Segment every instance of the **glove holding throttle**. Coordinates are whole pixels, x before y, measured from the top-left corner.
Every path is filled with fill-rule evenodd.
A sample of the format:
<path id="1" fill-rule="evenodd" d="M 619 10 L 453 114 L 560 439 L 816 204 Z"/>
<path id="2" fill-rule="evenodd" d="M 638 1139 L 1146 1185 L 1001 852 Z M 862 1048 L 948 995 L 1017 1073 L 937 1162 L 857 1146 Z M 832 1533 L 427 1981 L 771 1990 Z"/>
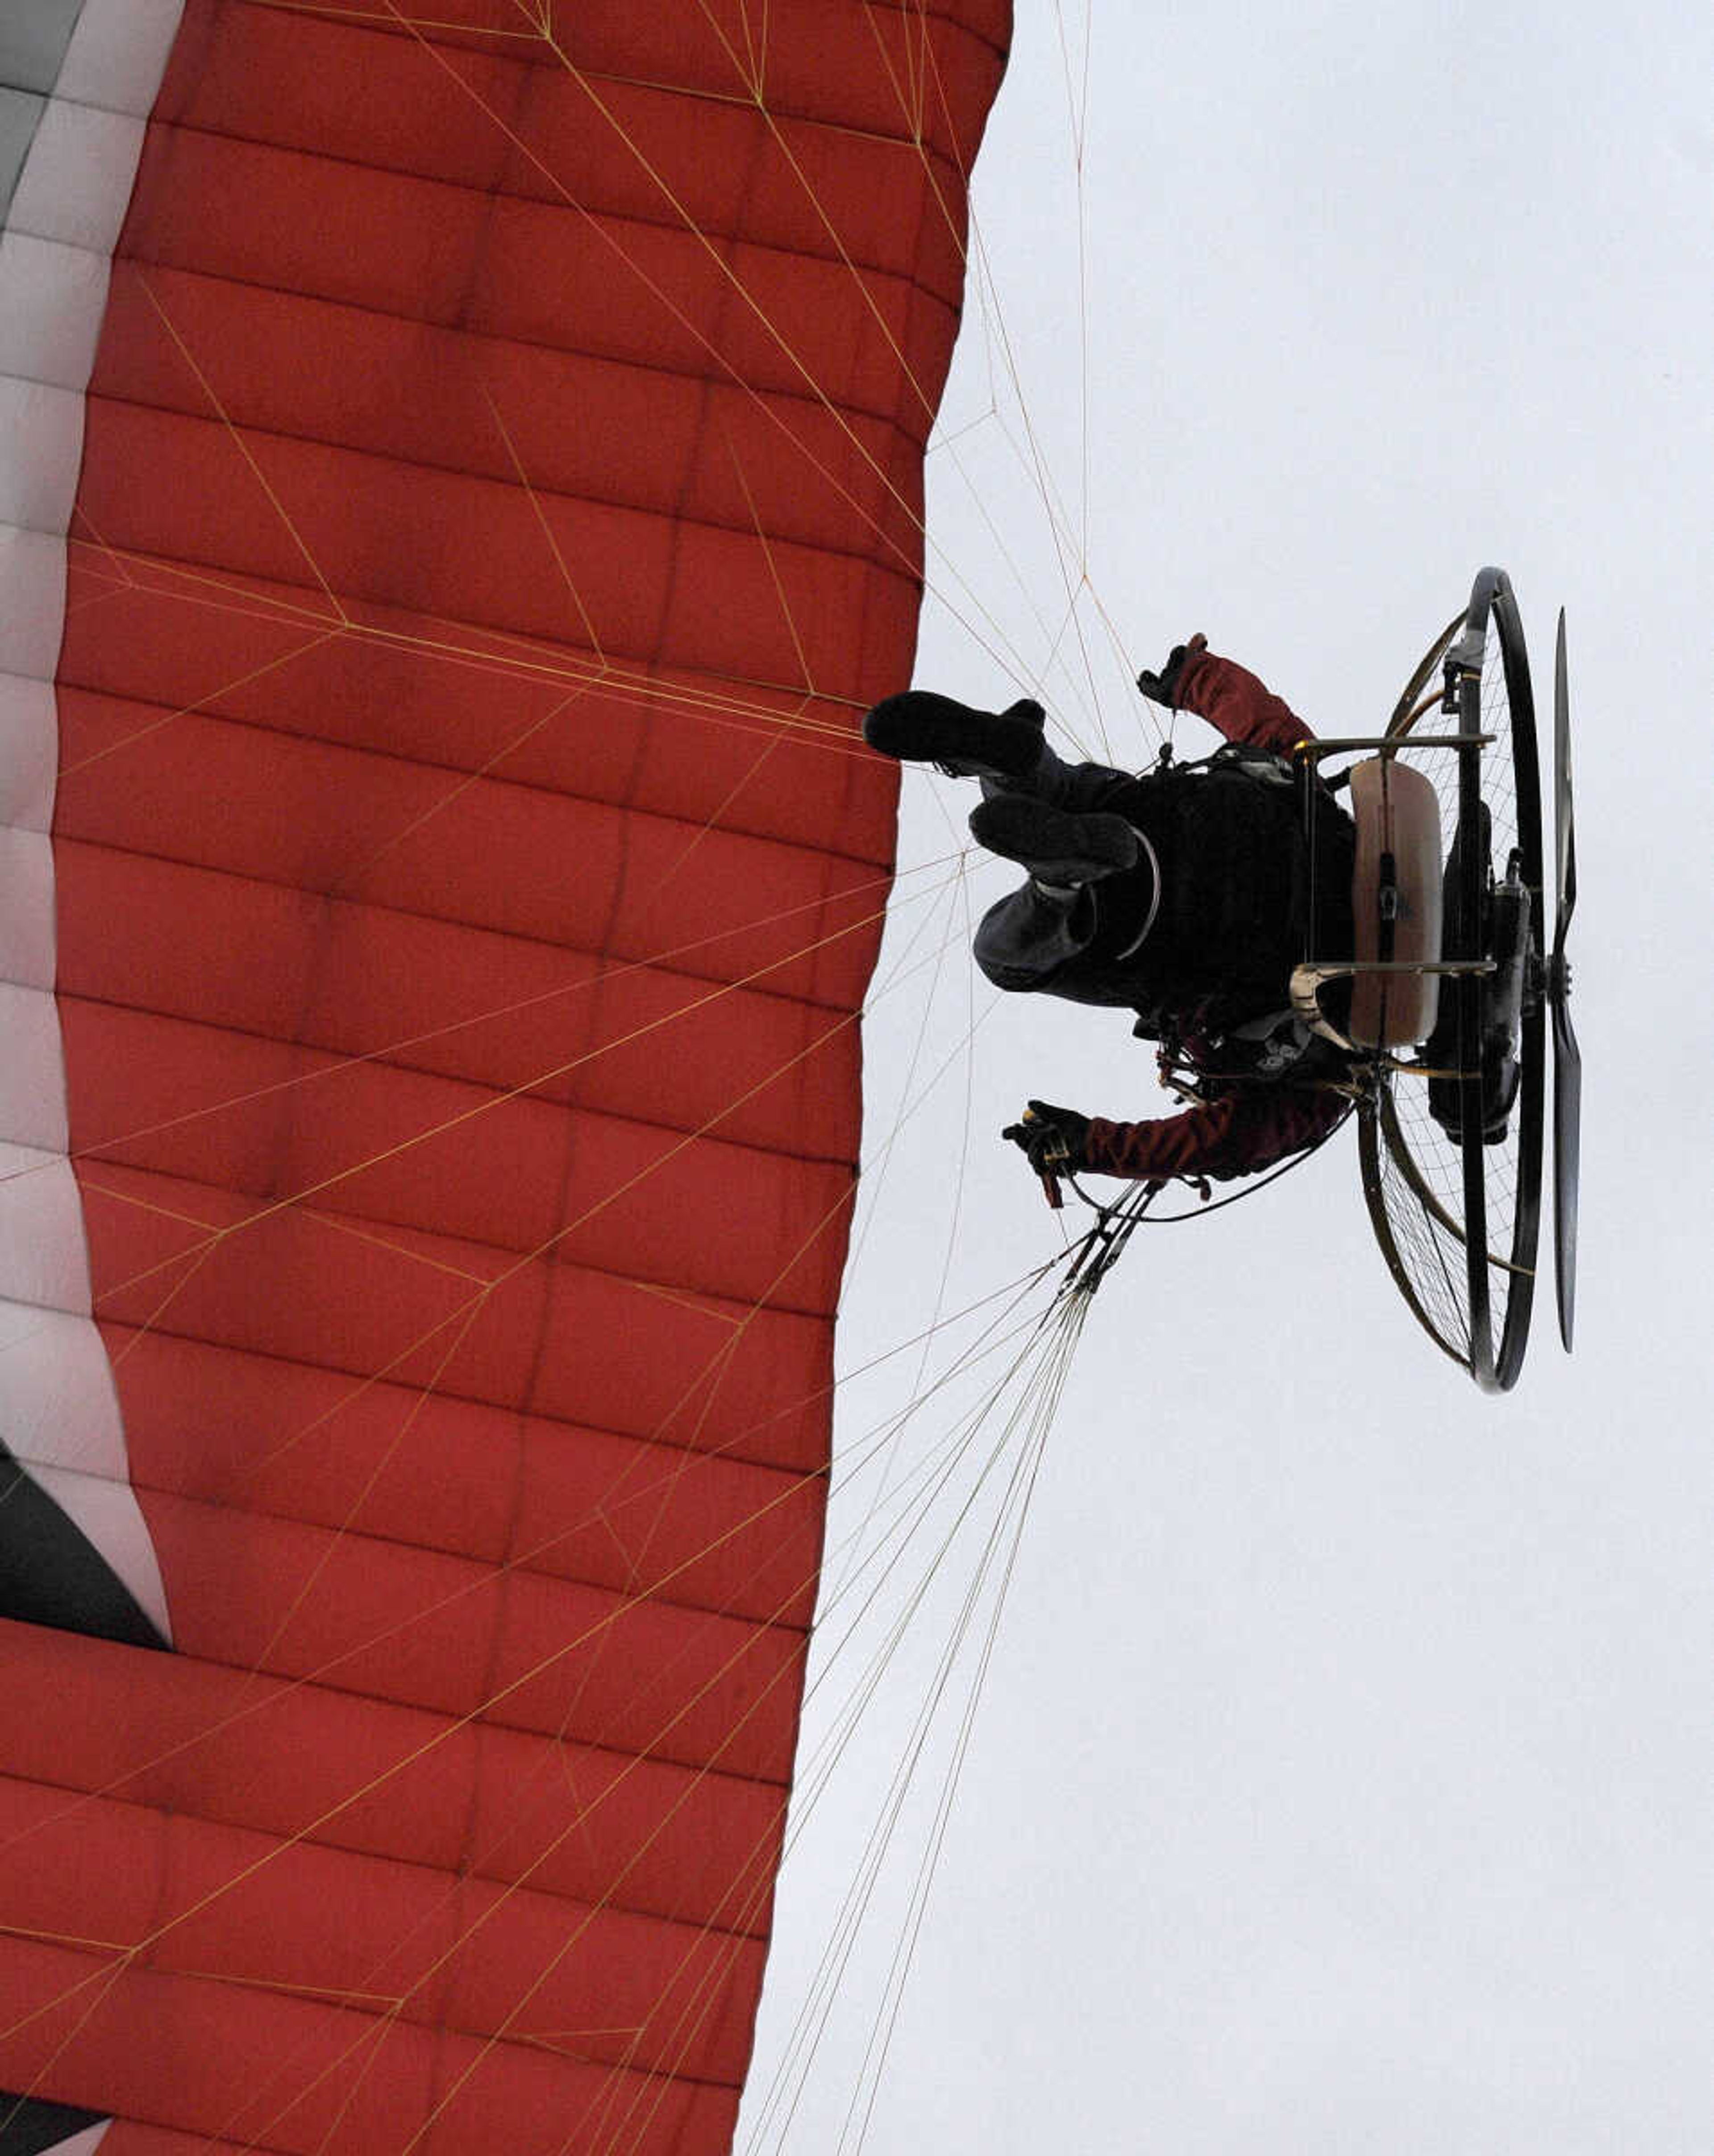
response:
<path id="1" fill-rule="evenodd" d="M 1170 709 L 1177 707 L 1177 690 L 1184 666 L 1207 649 L 1207 636 L 1198 633 L 1186 644 L 1175 646 L 1159 673 L 1145 670 L 1137 675 L 1137 686 L 1146 697 Z"/>
<path id="2" fill-rule="evenodd" d="M 1003 1129 L 1002 1137 L 1020 1146 L 1035 1173 L 1045 1176 L 1081 1170 L 1088 1166 L 1085 1151 L 1090 1119 L 1073 1110 L 1037 1100 L 1030 1100 L 1024 1119 Z"/>

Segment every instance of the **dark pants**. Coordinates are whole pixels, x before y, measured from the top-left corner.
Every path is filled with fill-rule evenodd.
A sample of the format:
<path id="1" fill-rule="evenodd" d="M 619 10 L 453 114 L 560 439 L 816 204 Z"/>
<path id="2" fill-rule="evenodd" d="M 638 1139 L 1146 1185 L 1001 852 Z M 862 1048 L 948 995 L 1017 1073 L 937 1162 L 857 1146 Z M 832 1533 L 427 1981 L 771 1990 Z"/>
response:
<path id="1" fill-rule="evenodd" d="M 988 909 L 975 933 L 974 956 L 987 978 L 1003 990 L 1048 993 L 1086 1004 L 1147 1009 L 1185 994 L 1183 981 L 1162 978 L 1162 961 L 1173 964 L 1181 955 L 1162 950 L 1173 894 L 1157 891 L 1154 859 L 1146 849 L 1135 867 L 1088 885 L 1060 889 L 1031 879 Z M 1044 743 L 1041 762 L 1025 778 L 982 780 L 983 794 L 1024 793 L 1075 813 L 1116 813 L 1142 829 L 1150 823 L 1147 797 L 1155 781 L 1094 763 L 1067 765 Z M 1316 892 L 1317 956 L 1342 956 L 1354 947 L 1349 898 L 1355 832 L 1343 808 L 1325 801 L 1317 816 Z M 1291 967 L 1305 956 L 1301 910 L 1305 891 L 1272 939 L 1280 947 L 1267 971 L 1277 973 L 1277 1008 L 1289 1004 Z M 1198 986 L 1190 1000 L 1219 997 L 1227 983 L 1213 978 Z M 1152 913 L 1156 922 L 1137 940 Z"/>
<path id="2" fill-rule="evenodd" d="M 1146 858 L 1137 868 L 1102 880 L 1099 886 L 1055 887 L 1030 880 L 988 909 L 977 929 L 973 948 L 978 965 L 994 985 L 1014 992 L 1044 992 L 1089 1004 L 1127 1005 L 1133 1000 L 1115 973 L 1113 958 L 1140 927 L 1154 895 L 1153 870 Z M 981 788 L 986 798 L 1008 793 L 1025 794 L 1075 814 L 1124 813 L 1124 802 L 1138 783 L 1131 774 L 1093 762 L 1067 764 L 1044 742 L 1040 762 L 1027 778 L 1014 780 L 983 778 Z"/>

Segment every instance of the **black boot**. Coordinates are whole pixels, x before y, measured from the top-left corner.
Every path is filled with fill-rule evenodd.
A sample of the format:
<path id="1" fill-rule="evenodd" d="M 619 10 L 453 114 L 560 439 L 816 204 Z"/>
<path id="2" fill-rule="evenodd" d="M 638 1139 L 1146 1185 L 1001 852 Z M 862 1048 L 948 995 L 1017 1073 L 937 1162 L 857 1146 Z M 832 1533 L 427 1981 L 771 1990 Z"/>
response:
<path id="1" fill-rule="evenodd" d="M 971 833 L 986 849 L 1024 866 L 1038 882 L 1060 889 L 1090 883 L 1134 867 L 1139 857 L 1140 843 L 1135 829 L 1117 814 L 1101 812 L 1079 814 L 1057 808 L 1027 795 L 1001 793 L 984 800 L 970 815 Z"/>
<path id="2" fill-rule="evenodd" d="M 935 762 L 950 776 L 1016 780 L 1026 778 L 1041 758 L 1045 716 L 1039 703 L 1022 699 L 1001 715 L 979 711 L 932 692 L 909 691 L 885 700 L 869 712 L 864 722 L 864 736 L 872 747 L 898 760 Z"/>

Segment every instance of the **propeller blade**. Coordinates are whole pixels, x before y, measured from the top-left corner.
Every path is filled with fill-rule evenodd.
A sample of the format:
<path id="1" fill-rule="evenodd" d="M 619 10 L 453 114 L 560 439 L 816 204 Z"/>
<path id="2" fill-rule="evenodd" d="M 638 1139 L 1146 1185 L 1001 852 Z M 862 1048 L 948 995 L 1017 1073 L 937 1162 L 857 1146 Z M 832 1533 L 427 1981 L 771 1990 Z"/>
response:
<path id="1" fill-rule="evenodd" d="M 1563 998 L 1554 1003 L 1552 1013 L 1554 1044 L 1554 1168 L 1556 1274 L 1560 1331 L 1564 1348 L 1569 1353 L 1573 1343 L 1575 1303 L 1580 1152 L 1581 1057 L 1568 1004 Z"/>
<path id="2" fill-rule="evenodd" d="M 1565 613 L 1563 607 L 1558 616 L 1555 675 L 1555 809 L 1557 850 L 1557 915 L 1554 942 L 1556 954 L 1562 954 L 1576 898 L 1576 873 Z"/>
<path id="3" fill-rule="evenodd" d="M 1566 939 L 1576 900 L 1576 871 L 1565 610 L 1558 615 L 1555 667 L 1555 817 L 1557 841 L 1556 916 L 1553 952 L 1548 974 L 1554 1051 L 1554 1163 L 1556 1270 L 1560 1332 L 1565 1349 L 1571 1350 L 1574 1329 L 1582 1081 L 1580 1053 L 1569 1011 L 1570 973 L 1566 960 Z"/>

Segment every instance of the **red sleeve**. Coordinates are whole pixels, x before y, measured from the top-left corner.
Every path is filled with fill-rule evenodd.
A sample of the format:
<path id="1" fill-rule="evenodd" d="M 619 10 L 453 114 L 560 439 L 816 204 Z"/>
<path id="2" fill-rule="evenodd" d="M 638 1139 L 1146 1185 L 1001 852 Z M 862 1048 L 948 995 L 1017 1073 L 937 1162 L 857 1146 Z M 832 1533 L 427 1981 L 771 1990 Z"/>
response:
<path id="1" fill-rule="evenodd" d="M 1084 1150 L 1088 1168 L 1094 1172 L 1140 1180 L 1178 1176 L 1228 1178 L 1256 1173 L 1316 1142 L 1332 1130 L 1351 1105 L 1345 1096 L 1330 1088 L 1280 1086 L 1236 1089 L 1213 1101 L 1170 1116 L 1130 1123 L 1091 1118 Z"/>
<path id="2" fill-rule="evenodd" d="M 1314 738 L 1311 728 L 1252 673 L 1205 649 L 1188 657 L 1176 685 L 1176 705 L 1211 722 L 1229 741 L 1254 745 L 1287 756 L 1300 741 Z"/>

